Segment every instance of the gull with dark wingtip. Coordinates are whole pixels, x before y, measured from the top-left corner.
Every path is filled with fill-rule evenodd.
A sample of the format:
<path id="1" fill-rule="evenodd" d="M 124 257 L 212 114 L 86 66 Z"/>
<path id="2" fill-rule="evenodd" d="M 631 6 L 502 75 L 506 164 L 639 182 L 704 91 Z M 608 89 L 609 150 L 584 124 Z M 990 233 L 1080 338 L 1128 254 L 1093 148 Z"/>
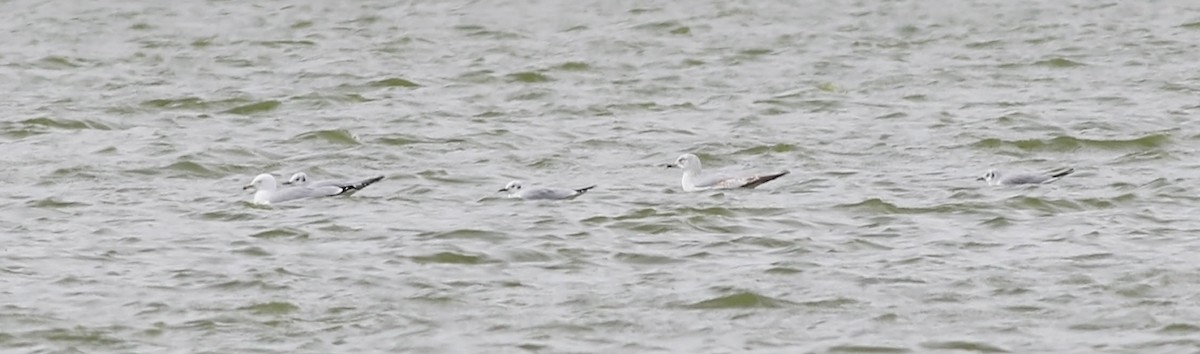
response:
<path id="1" fill-rule="evenodd" d="M 508 197 L 527 200 L 558 200 L 573 199 L 585 193 L 597 185 L 594 185 L 578 189 L 543 187 L 539 187 L 523 188 L 521 181 L 511 181 L 505 187 L 498 190 L 498 192 L 509 192 Z"/>
<path id="2" fill-rule="evenodd" d="M 702 167 L 699 157 L 690 153 L 679 156 L 674 163 L 666 165 L 667 168 L 679 168 L 683 170 L 681 185 L 685 192 L 742 188 L 751 189 L 788 174 L 790 171 L 784 170 L 779 172 L 764 174 L 755 174 L 737 177 L 719 176 L 711 176 L 700 178 Z"/>
<path id="3" fill-rule="evenodd" d="M 383 179 L 383 176 L 378 176 L 357 181 L 343 181 L 325 180 L 308 182 L 308 175 L 304 172 L 297 172 L 287 181 L 282 183 L 283 185 L 296 186 L 302 186 L 311 188 L 315 188 L 331 186 L 342 188 L 348 188 L 342 195 L 348 196 L 354 194 L 362 188 L 350 188 L 356 186 L 360 186 L 365 187 L 378 181 Z"/>
<path id="4" fill-rule="evenodd" d="M 1074 172 L 1074 168 L 1066 168 L 1064 169 L 1055 170 L 1045 174 L 1019 174 L 1005 177 L 998 171 L 994 169 L 990 169 L 983 175 L 977 178 L 978 181 L 985 181 L 990 185 L 1010 185 L 1033 184 L 1044 184 L 1056 181 Z"/>
<path id="5" fill-rule="evenodd" d="M 318 186 L 299 186 L 280 189 L 275 178 L 269 174 L 260 174 L 253 179 L 251 183 L 243 187 L 243 190 L 255 189 L 253 202 L 256 204 L 265 205 L 300 199 L 319 197 L 327 197 L 345 195 L 349 192 L 360 190 L 384 178 L 380 176 L 362 181 L 357 183 L 343 186 L 330 185 Z"/>

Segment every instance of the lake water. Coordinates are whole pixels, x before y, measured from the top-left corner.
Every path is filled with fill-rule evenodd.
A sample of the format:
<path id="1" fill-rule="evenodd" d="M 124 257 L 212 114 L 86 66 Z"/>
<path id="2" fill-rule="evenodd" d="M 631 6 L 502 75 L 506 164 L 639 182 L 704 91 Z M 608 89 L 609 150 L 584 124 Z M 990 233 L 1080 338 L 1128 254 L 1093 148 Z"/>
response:
<path id="1" fill-rule="evenodd" d="M 544 1 L 15 1 L 0 2 L 0 220 L 0 351 L 8 353 L 1077 353 L 1200 353 L 1200 219 L 1200 124 L 1200 3 L 1185 0 L 1133 1 Z M 260 172 L 284 178 L 299 170 L 317 179 L 388 178 L 352 196 L 256 207 L 242 187 Z M 753 190 L 683 193 L 677 171 L 661 167 L 687 152 L 699 154 L 709 170 L 764 172 L 788 169 L 791 174 Z M 506 199 L 496 190 L 515 178 L 531 185 L 598 188 L 571 202 L 523 202 Z M 994 188 L 974 179 L 990 169 L 1034 172 L 1069 166 L 1078 172 L 1051 185 Z"/>

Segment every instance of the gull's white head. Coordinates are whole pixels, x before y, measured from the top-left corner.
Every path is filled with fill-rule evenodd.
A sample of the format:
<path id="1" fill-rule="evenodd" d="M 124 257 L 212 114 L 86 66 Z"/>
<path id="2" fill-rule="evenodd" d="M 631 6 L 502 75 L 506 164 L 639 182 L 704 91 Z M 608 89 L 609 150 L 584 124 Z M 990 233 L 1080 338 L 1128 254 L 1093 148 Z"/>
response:
<path id="1" fill-rule="evenodd" d="M 701 163 L 699 157 L 693 154 L 688 154 L 680 155 L 673 164 L 669 164 L 665 167 L 670 168 L 680 168 L 687 172 L 698 172 L 701 168 Z"/>
<path id="2" fill-rule="evenodd" d="M 995 184 L 999 182 L 1000 177 L 1000 173 L 994 169 L 989 169 L 985 174 L 981 176 L 976 179 L 978 181 L 985 181 L 990 184 Z"/>
<path id="3" fill-rule="evenodd" d="M 272 175 L 268 174 L 260 174 L 254 178 L 250 184 L 244 186 L 243 189 L 244 190 L 254 189 L 258 191 L 272 191 L 276 189 L 276 181 Z"/>
<path id="4" fill-rule="evenodd" d="M 498 192 L 514 192 L 518 191 L 522 188 L 521 183 L 518 179 L 513 181 L 509 182 L 505 187 L 498 190 Z"/>
<path id="5" fill-rule="evenodd" d="M 293 174 L 288 181 L 283 183 L 285 185 L 299 184 L 303 184 L 307 182 L 307 175 L 303 172 L 298 172 Z"/>

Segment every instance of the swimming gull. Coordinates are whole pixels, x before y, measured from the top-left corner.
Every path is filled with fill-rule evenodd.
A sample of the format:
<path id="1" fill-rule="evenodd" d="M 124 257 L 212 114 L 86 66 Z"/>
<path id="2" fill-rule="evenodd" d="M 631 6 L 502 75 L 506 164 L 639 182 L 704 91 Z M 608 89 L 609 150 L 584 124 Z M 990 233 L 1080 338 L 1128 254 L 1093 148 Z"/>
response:
<path id="1" fill-rule="evenodd" d="M 683 154 L 677 158 L 675 163 L 666 165 L 669 168 L 683 168 L 681 183 L 683 190 L 687 192 L 713 190 L 744 188 L 751 189 L 790 173 L 786 170 L 767 174 L 758 174 L 738 177 L 718 176 L 711 176 L 704 178 L 699 178 L 702 168 L 699 157 L 693 154 Z"/>
<path id="2" fill-rule="evenodd" d="M 503 188 L 497 192 L 509 192 L 509 198 L 517 198 L 527 200 L 554 200 L 573 199 L 585 193 L 597 185 L 594 185 L 578 189 L 543 187 L 539 187 L 523 188 L 520 181 L 515 180 L 510 182 Z"/>
<path id="3" fill-rule="evenodd" d="M 383 176 L 374 177 L 357 181 L 345 181 L 325 180 L 309 182 L 308 175 L 304 172 L 297 172 L 287 181 L 282 183 L 283 185 L 296 186 L 303 186 L 313 188 L 331 186 L 342 188 L 346 188 L 361 185 L 364 187 L 377 181 L 383 178 Z M 356 193 L 359 189 L 355 188 L 345 191 L 342 195 L 348 196 Z"/>
<path id="4" fill-rule="evenodd" d="M 382 179 L 382 176 L 368 179 L 356 184 L 338 187 L 332 185 L 315 187 L 301 186 L 279 189 L 275 178 L 269 174 L 260 174 L 253 179 L 251 183 L 243 187 L 243 190 L 256 189 L 253 200 L 254 204 L 267 205 L 305 198 L 337 196 L 352 191 L 360 190 Z"/>
<path id="5" fill-rule="evenodd" d="M 1032 184 L 1043 184 L 1053 182 L 1074 172 L 1074 168 L 1068 168 L 1064 170 L 1052 171 L 1047 174 L 1021 174 L 1005 177 L 999 172 L 994 169 L 989 169 L 986 174 L 977 178 L 978 181 L 985 181 L 990 185 L 1009 185 Z"/>

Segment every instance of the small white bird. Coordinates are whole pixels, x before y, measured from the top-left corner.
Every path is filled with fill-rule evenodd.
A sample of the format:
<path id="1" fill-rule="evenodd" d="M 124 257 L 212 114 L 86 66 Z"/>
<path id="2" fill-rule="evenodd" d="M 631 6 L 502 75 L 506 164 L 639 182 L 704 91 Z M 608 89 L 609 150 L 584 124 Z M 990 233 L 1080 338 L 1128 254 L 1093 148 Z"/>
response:
<path id="1" fill-rule="evenodd" d="M 505 187 L 498 190 L 498 192 L 509 192 L 508 198 L 517 198 L 527 200 L 556 200 L 573 199 L 597 186 L 595 185 L 577 189 L 544 187 L 540 188 L 529 188 L 523 189 L 520 181 L 515 180 L 508 183 Z"/>
<path id="2" fill-rule="evenodd" d="M 269 174 L 260 174 L 254 178 L 250 184 L 244 186 L 243 190 L 255 189 L 253 202 L 256 204 L 265 205 L 299 199 L 343 195 L 347 192 L 360 190 L 382 179 L 383 175 L 363 181 L 357 184 L 340 187 L 336 186 L 321 186 L 317 187 L 301 186 L 279 189 L 275 178 Z"/>
<path id="3" fill-rule="evenodd" d="M 309 182 L 307 173 L 301 172 L 297 172 L 291 176 L 287 182 L 283 182 L 282 185 L 297 186 L 303 186 L 311 188 L 333 186 L 343 188 L 352 187 L 358 185 L 368 185 L 373 183 L 378 179 L 382 179 L 383 175 L 358 181 L 343 181 L 325 180 Z M 350 196 L 360 189 L 351 189 L 340 195 Z M 376 179 L 375 181 L 371 180 Z"/>
<path id="4" fill-rule="evenodd" d="M 1063 170 L 1052 171 L 1048 174 L 1020 174 L 1008 177 L 1003 177 L 1000 172 L 990 169 L 982 176 L 975 179 L 979 181 L 985 181 L 990 185 L 1009 185 L 1032 184 L 1043 184 L 1053 182 L 1074 172 L 1074 168 L 1067 168 Z"/>
<path id="5" fill-rule="evenodd" d="M 743 188 L 751 189 L 790 173 L 786 170 L 768 174 L 758 174 L 740 177 L 717 176 L 698 179 L 702 169 L 700 158 L 693 154 L 683 154 L 677 158 L 675 163 L 666 165 L 667 168 L 679 168 L 683 169 L 681 184 L 684 191 L 689 192 L 711 190 Z"/>

